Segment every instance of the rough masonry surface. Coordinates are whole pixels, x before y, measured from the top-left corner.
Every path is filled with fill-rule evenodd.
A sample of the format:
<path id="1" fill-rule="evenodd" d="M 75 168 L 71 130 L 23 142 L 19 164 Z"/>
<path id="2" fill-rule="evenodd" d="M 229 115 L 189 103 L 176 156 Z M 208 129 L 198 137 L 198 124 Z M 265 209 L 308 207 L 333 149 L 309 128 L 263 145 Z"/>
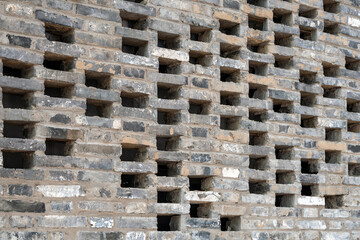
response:
<path id="1" fill-rule="evenodd" d="M 360 240 L 360 1 L 354 0 L 86 0 L 1 0 L 0 8 L 0 239 L 41 240 L 148 240 L 162 239 L 185 240 L 225 240 L 232 239 L 281 240 L 285 239 Z"/>

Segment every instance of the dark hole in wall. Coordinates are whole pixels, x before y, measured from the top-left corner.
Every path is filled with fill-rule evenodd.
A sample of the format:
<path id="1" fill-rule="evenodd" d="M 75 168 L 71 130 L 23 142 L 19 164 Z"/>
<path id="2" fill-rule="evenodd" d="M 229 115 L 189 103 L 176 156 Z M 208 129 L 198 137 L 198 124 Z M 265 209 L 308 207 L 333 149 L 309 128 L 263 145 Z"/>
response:
<path id="1" fill-rule="evenodd" d="M 69 156 L 71 152 L 72 148 L 72 142 L 70 141 L 57 141 L 48 139 L 45 141 L 46 147 L 45 155 L 67 156 Z"/>
<path id="2" fill-rule="evenodd" d="M 136 187 L 135 180 L 135 175 L 123 174 L 121 176 L 121 187 L 126 188 L 134 188 Z"/>
<path id="3" fill-rule="evenodd" d="M 158 214 L 157 219 L 157 231 L 176 231 L 180 230 L 178 228 L 179 216 L 175 215 L 169 215 L 159 216 Z"/>
<path id="4" fill-rule="evenodd" d="M 340 164 L 341 162 L 341 152 L 339 151 L 332 151 L 326 150 L 325 153 L 325 162 L 327 163 L 336 164 Z"/>
<path id="5" fill-rule="evenodd" d="M 178 112 L 176 111 L 166 111 L 158 110 L 158 116 L 157 121 L 158 119 L 158 124 L 174 125 L 178 123 L 178 121 L 179 117 L 180 117 Z"/>
<path id="6" fill-rule="evenodd" d="M 294 195 L 286 194 L 284 195 L 276 194 L 275 205 L 277 207 L 293 207 L 294 205 Z"/>
<path id="7" fill-rule="evenodd" d="M 224 20 L 219 20 L 220 24 L 219 31 L 225 34 L 230 35 L 239 36 L 240 32 L 240 24 L 235 22 L 232 22 Z"/>
<path id="8" fill-rule="evenodd" d="M 127 93 L 123 92 L 122 94 L 121 92 L 121 100 L 122 106 L 126 107 L 135 108 L 146 108 L 147 103 L 147 99 L 146 95 L 134 93 Z"/>
<path id="9" fill-rule="evenodd" d="M 293 38 L 291 34 L 287 34 L 276 32 L 274 37 L 275 37 L 274 41 L 275 45 L 277 45 L 285 47 L 292 47 Z"/>
<path id="10" fill-rule="evenodd" d="M 133 161 L 135 162 L 142 161 L 143 155 L 145 153 L 142 153 L 141 149 L 137 147 L 131 148 L 123 146 L 122 149 L 122 153 L 120 157 L 121 161 Z"/>
<path id="11" fill-rule="evenodd" d="M 279 171 L 281 172 L 276 172 L 276 183 L 279 184 L 292 184 L 295 182 L 296 176 L 295 178 L 295 173 L 293 172 L 285 172 Z"/>
<path id="12" fill-rule="evenodd" d="M 94 116 L 107 118 L 110 117 L 111 113 L 111 103 L 98 101 L 94 101 L 87 99 L 86 104 L 86 110 L 85 115 L 87 116 L 94 117 Z"/>
<path id="13" fill-rule="evenodd" d="M 109 89 L 110 87 L 111 80 L 111 76 L 108 74 L 98 72 L 90 71 L 85 71 L 85 85 L 88 87 L 93 87 L 101 89 Z"/>
<path id="14" fill-rule="evenodd" d="M 198 214 L 198 209 L 200 205 L 198 204 L 190 204 L 190 217 L 193 218 L 199 218 L 200 216 Z"/>
<path id="15" fill-rule="evenodd" d="M 221 116 L 220 119 L 220 129 L 225 130 L 238 130 L 240 126 L 240 117 L 229 117 Z"/>
<path id="16" fill-rule="evenodd" d="M 318 167 L 316 163 L 316 161 L 312 160 L 302 159 L 301 162 L 301 173 L 308 174 L 317 174 L 318 172 Z"/>
<path id="17" fill-rule="evenodd" d="M 45 25 L 45 34 L 46 38 L 50 41 L 55 41 L 67 43 L 73 43 L 74 41 L 74 28 L 56 24 L 54 24 L 46 22 Z"/>
<path id="18" fill-rule="evenodd" d="M 24 94 L 18 93 L 13 93 L 3 92 L 3 96 L 2 101 L 4 109 L 5 108 L 26 109 L 30 108 L 29 107 L 29 103 L 27 95 L 23 93 Z"/>
<path id="19" fill-rule="evenodd" d="M 175 87 L 170 87 L 159 85 L 157 87 L 157 94 L 158 98 L 163 99 L 177 99 L 178 97 L 178 89 Z"/>
<path id="20" fill-rule="evenodd" d="M 316 74 L 318 73 L 314 72 L 311 72 L 300 70 L 300 77 L 299 81 L 306 84 L 312 84 L 316 83 Z"/>
<path id="21" fill-rule="evenodd" d="M 157 136 L 156 139 L 157 150 L 164 151 L 171 151 L 176 149 L 178 142 L 178 138 L 176 137 L 161 137 Z"/>
<path id="22" fill-rule="evenodd" d="M 301 116 L 301 127 L 306 128 L 316 128 L 317 126 L 317 117 L 302 115 Z"/>
<path id="23" fill-rule="evenodd" d="M 26 138 L 30 138 L 32 133 L 33 127 L 33 125 L 31 124 L 22 124 L 4 121 L 3 136 L 7 138 L 21 138 L 25 139 Z"/>
<path id="24" fill-rule="evenodd" d="M 267 157 L 260 156 L 262 157 L 251 156 L 249 160 L 249 167 L 250 169 L 261 170 L 263 171 L 268 169 L 269 167 L 269 162 L 267 158 Z"/>
<path id="25" fill-rule="evenodd" d="M 325 208 L 328 209 L 337 209 L 342 208 L 344 204 L 343 195 L 325 195 Z"/>
<path id="26" fill-rule="evenodd" d="M 249 192 L 253 194 L 260 194 L 262 195 L 267 193 L 270 189 L 270 187 L 268 183 L 265 182 L 267 181 L 249 181 Z"/>
<path id="27" fill-rule="evenodd" d="M 192 191 L 203 191 L 202 184 L 202 180 L 203 182 L 204 178 L 199 178 L 189 177 L 189 190 Z"/>
<path id="28" fill-rule="evenodd" d="M 221 217 L 220 220 L 220 230 L 223 231 L 240 231 L 241 229 L 241 223 L 240 216 L 235 217 L 235 216 L 233 217 Z"/>
<path id="29" fill-rule="evenodd" d="M 351 176 L 360 176 L 360 164 L 353 163 L 349 163 L 348 166 L 348 175 Z"/>
<path id="30" fill-rule="evenodd" d="M 3 158 L 3 168 L 22 169 L 30 169 L 33 165 L 33 152 L 14 152 L 4 151 L 2 152 Z"/>

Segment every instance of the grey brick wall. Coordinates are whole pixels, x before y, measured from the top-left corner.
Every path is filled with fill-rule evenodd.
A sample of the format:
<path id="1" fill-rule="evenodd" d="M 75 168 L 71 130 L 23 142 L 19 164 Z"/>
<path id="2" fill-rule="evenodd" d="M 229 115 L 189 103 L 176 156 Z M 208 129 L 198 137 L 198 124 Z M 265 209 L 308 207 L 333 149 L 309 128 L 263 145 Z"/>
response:
<path id="1" fill-rule="evenodd" d="M 47 240 L 77 239 L 82 240 L 140 240 L 171 239 L 177 240 L 278 239 L 360 239 L 360 2 L 353 0 L 192 0 L 2 0 L 0 4 L 0 180 L 0 239 Z"/>

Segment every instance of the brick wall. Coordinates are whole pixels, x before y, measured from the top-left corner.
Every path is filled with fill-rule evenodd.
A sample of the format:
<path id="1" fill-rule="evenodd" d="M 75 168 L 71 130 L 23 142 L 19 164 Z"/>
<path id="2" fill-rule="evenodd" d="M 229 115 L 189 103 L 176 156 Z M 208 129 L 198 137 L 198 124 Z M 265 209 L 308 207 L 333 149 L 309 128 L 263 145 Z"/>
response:
<path id="1" fill-rule="evenodd" d="M 355 0 L 199 0 L 195 1 L 181 0 L 9 0 L 0 2 L 0 135 L 0 239 L 48 240 L 75 239 L 83 240 L 208 239 L 220 240 L 235 239 L 360 239 L 360 18 L 360 2 Z"/>

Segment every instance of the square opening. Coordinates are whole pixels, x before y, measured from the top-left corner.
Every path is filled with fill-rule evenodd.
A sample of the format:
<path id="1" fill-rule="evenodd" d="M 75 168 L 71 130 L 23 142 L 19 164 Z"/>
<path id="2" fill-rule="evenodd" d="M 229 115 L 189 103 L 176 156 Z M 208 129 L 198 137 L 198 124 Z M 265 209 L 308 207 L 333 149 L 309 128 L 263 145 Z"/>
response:
<path id="1" fill-rule="evenodd" d="M 284 9 L 276 9 L 276 7 L 273 11 L 273 22 L 279 24 L 288 25 L 286 26 L 291 26 L 293 23 L 293 19 L 292 12 Z"/>
<path id="2" fill-rule="evenodd" d="M 294 207 L 295 202 L 295 198 L 294 195 L 290 194 L 276 194 L 275 202 L 275 206 L 278 207 Z"/>
<path id="3" fill-rule="evenodd" d="M 33 136 L 34 128 L 34 124 L 32 123 L 24 123 L 14 122 L 4 121 L 3 126 L 3 137 L 8 138 L 15 138 L 28 139 L 32 137 Z"/>
<path id="4" fill-rule="evenodd" d="M 211 29 L 198 26 L 190 25 L 190 40 L 194 41 L 209 42 L 211 41 Z"/>
<path id="5" fill-rule="evenodd" d="M 348 70 L 359 71 L 360 69 L 360 60 L 358 59 L 347 57 L 345 57 L 345 68 Z"/>
<path id="6" fill-rule="evenodd" d="M 122 152 L 120 158 L 121 162 L 122 161 L 143 162 L 146 158 L 146 147 L 144 146 L 128 145 L 124 145 L 123 143 L 122 148 Z"/>
<path id="7" fill-rule="evenodd" d="M 158 42 L 157 46 L 163 48 L 176 50 L 180 48 L 180 39 L 179 35 L 176 35 L 164 32 L 158 32 Z"/>
<path id="8" fill-rule="evenodd" d="M 147 56 L 148 44 L 148 42 L 146 41 L 135 39 L 127 38 L 123 37 L 122 40 L 122 52 L 134 55 L 143 56 Z"/>
<path id="9" fill-rule="evenodd" d="M 254 6 L 258 6 L 266 8 L 268 6 L 267 1 L 268 0 L 247 0 L 247 4 L 254 5 Z"/>
<path id="10" fill-rule="evenodd" d="M 102 89 L 108 89 L 110 88 L 111 80 L 111 76 L 110 74 L 92 71 L 85 71 L 85 85 L 88 87 L 92 87 Z"/>
<path id="11" fill-rule="evenodd" d="M 251 131 L 249 131 L 249 145 L 256 146 L 262 146 L 266 144 L 267 140 L 267 134 L 263 132 Z"/>
<path id="12" fill-rule="evenodd" d="M 325 161 L 326 163 L 335 164 L 340 164 L 341 162 L 341 151 L 337 151 L 325 150 Z"/>
<path id="13" fill-rule="evenodd" d="M 255 121 L 258 122 L 266 122 L 267 118 L 268 120 L 267 112 L 265 110 L 249 108 L 249 120 Z"/>
<path id="14" fill-rule="evenodd" d="M 311 41 L 316 41 L 317 39 L 317 31 L 316 29 L 303 26 L 299 26 L 300 30 L 300 39 Z"/>
<path id="15" fill-rule="evenodd" d="M 289 171 L 291 172 L 287 172 L 277 171 L 276 174 L 276 183 L 279 184 L 292 184 L 294 183 L 296 178 L 295 173 L 296 172 Z"/>
<path id="16" fill-rule="evenodd" d="M 275 59 L 274 67 L 284 69 L 291 69 L 293 66 L 293 58 L 291 57 L 278 55 L 274 55 Z"/>
<path id="17" fill-rule="evenodd" d="M 250 156 L 249 159 L 249 168 L 252 169 L 264 171 L 270 168 L 269 161 L 267 157 L 265 156 Z"/>
<path id="18" fill-rule="evenodd" d="M 325 209 L 339 209 L 343 207 L 344 205 L 343 195 L 325 195 Z"/>
<path id="19" fill-rule="evenodd" d="M 275 146 L 275 153 L 276 159 L 285 160 L 289 160 L 293 159 L 294 152 L 293 147 L 277 146 Z"/>
<path id="20" fill-rule="evenodd" d="M 180 216 L 178 215 L 169 215 L 159 216 L 158 214 L 157 219 L 157 231 L 177 231 L 179 230 L 180 222 Z"/>
<path id="21" fill-rule="evenodd" d="M 293 102 L 284 100 L 277 100 L 273 99 L 273 111 L 279 113 L 286 113 L 288 114 L 293 113 Z"/>
<path id="22" fill-rule="evenodd" d="M 356 121 L 352 121 L 348 120 L 347 123 L 347 131 L 349 132 L 360 133 L 360 122 Z"/>
<path id="23" fill-rule="evenodd" d="M 360 175 L 360 164 L 358 163 L 349 163 L 348 166 L 348 175 L 350 176 L 354 176 L 359 177 Z"/>
<path id="24" fill-rule="evenodd" d="M 45 37 L 50 41 L 55 41 L 67 43 L 73 43 L 74 41 L 74 28 L 62 25 L 49 23 L 50 22 L 45 22 Z"/>
<path id="25" fill-rule="evenodd" d="M 157 162 L 157 176 L 169 177 L 178 175 L 178 172 L 177 163 L 169 162 Z"/>
<path id="26" fill-rule="evenodd" d="M 157 97 L 161 99 L 177 99 L 179 96 L 179 88 L 176 86 L 169 86 L 157 84 Z"/>
<path id="27" fill-rule="evenodd" d="M 274 44 L 277 45 L 285 47 L 292 47 L 293 38 L 291 34 L 282 33 L 278 32 L 275 32 L 274 35 Z"/>
<path id="28" fill-rule="evenodd" d="M 190 206 L 190 217 L 193 218 L 208 218 L 210 214 L 209 215 L 210 204 L 195 204 L 191 203 Z"/>
<path id="29" fill-rule="evenodd" d="M 146 21 L 147 17 L 143 15 L 132 13 L 125 11 L 120 10 L 120 16 L 122 20 L 122 26 L 128 28 L 140 30 L 145 30 L 146 26 Z M 141 0 L 135 0 L 136 2 Z"/>
<path id="30" fill-rule="evenodd" d="M 249 61 L 249 73 L 252 74 L 263 76 L 266 76 L 268 71 L 268 64 L 266 63 L 259 62 L 253 61 Z"/>
<path id="31" fill-rule="evenodd" d="M 316 102 L 316 95 L 314 94 L 309 93 L 305 92 L 300 92 L 301 97 L 300 102 L 300 104 L 301 106 L 314 107 Z"/>
<path id="32" fill-rule="evenodd" d="M 267 29 L 266 22 L 266 18 L 261 18 L 254 15 L 248 15 L 248 27 L 253 29 L 255 30 L 266 31 Z"/>
<path id="33" fill-rule="evenodd" d="M 240 104 L 240 94 L 238 93 L 234 93 L 230 92 L 220 91 L 220 104 L 222 105 L 235 106 L 239 106 Z"/>
<path id="34" fill-rule="evenodd" d="M 318 9 L 314 8 L 304 5 L 300 5 L 299 8 L 298 13 L 300 17 L 303 17 L 313 19 L 317 17 L 317 10 Z"/>
<path id="35" fill-rule="evenodd" d="M 269 184 L 265 181 L 263 181 L 249 180 L 249 192 L 253 194 L 261 194 L 263 195 L 267 193 L 270 189 L 270 188 Z"/>
<path id="36" fill-rule="evenodd" d="M 318 172 L 318 160 L 310 159 L 301 159 L 301 173 L 306 174 L 317 174 Z"/>
<path id="37" fill-rule="evenodd" d="M 230 131 L 234 130 L 238 130 L 240 126 L 240 117 L 230 116 L 220 116 L 220 129 L 225 130 L 230 130 Z"/>
<path id="38" fill-rule="evenodd" d="M 260 53 L 264 53 L 264 54 L 268 52 L 268 41 L 260 41 L 256 39 L 247 38 L 247 49 L 252 52 Z"/>
<path id="39" fill-rule="evenodd" d="M 190 114 L 194 114 L 207 115 L 209 112 L 209 104 L 210 106 L 209 102 L 193 100 L 189 100 L 189 112 Z"/>
<path id="40" fill-rule="evenodd" d="M 31 94 L 29 93 L 21 93 L 9 92 L 5 92 L 3 88 L 3 96 L 2 100 L 3 106 L 4 108 L 19 109 L 29 109 L 30 107 L 29 99 Z"/>
<path id="41" fill-rule="evenodd" d="M 323 7 L 324 11 L 331 13 L 338 13 L 340 10 L 340 2 L 332 0 L 323 0 Z"/>
<path id="42" fill-rule="evenodd" d="M 300 71 L 300 77 L 299 81 L 302 83 L 308 84 L 312 84 L 316 83 L 316 77 L 317 73 L 316 72 L 312 72 L 301 70 Z"/>
<path id="43" fill-rule="evenodd" d="M 2 69 L 3 76 L 13 77 L 20 78 L 26 78 L 28 79 L 32 77 L 32 71 L 33 67 L 31 65 L 18 61 L 9 61 L 5 59 L 3 59 L 3 71 Z"/>
<path id="44" fill-rule="evenodd" d="M 180 74 L 180 62 L 173 61 L 162 58 L 159 58 L 159 73 L 168 74 Z"/>
<path id="45" fill-rule="evenodd" d="M 33 165 L 33 152 L 16 152 L 6 151 L 2 151 L 3 161 L 3 168 L 20 169 L 30 169 Z"/>
<path id="46" fill-rule="evenodd" d="M 157 120 L 158 124 L 173 125 L 175 125 L 181 122 L 181 118 L 180 113 L 179 111 L 169 110 L 162 110 L 158 109 L 157 112 Z"/>
<path id="47" fill-rule="evenodd" d="M 239 36 L 240 32 L 240 25 L 239 23 L 223 20 L 220 19 L 219 22 L 220 24 L 219 31 L 227 35 Z"/>
<path id="48" fill-rule="evenodd" d="M 72 151 L 73 145 L 73 141 L 61 141 L 49 139 L 46 139 L 45 144 L 46 144 L 46 148 L 45 155 L 64 156 L 70 156 Z"/>
<path id="49" fill-rule="evenodd" d="M 72 85 L 67 85 L 55 83 L 53 82 L 45 81 L 44 84 L 44 95 L 51 97 L 58 98 L 71 98 L 73 94 L 74 86 Z"/>
<path id="50" fill-rule="evenodd" d="M 249 83 L 249 95 L 248 93 L 249 98 L 259 99 L 264 100 L 267 98 L 267 86 L 254 84 Z"/>
<path id="51" fill-rule="evenodd" d="M 136 174 L 122 173 L 121 176 L 121 187 L 124 188 L 145 188 L 145 184 L 146 180 L 145 181 L 146 175 L 144 174 Z"/>
<path id="52" fill-rule="evenodd" d="M 179 137 L 163 137 L 157 136 L 156 139 L 157 150 L 164 151 L 172 151 L 177 149 L 179 142 Z"/>
<path id="53" fill-rule="evenodd" d="M 229 217 L 223 216 L 220 219 L 220 227 L 221 231 L 240 231 L 241 229 L 241 220 L 240 216 L 233 216 Z"/>
<path id="54" fill-rule="evenodd" d="M 317 196 L 319 191 L 319 189 L 318 185 L 314 185 L 302 184 L 301 195 L 304 196 Z"/>
<path id="55" fill-rule="evenodd" d="M 189 63 L 196 65 L 207 66 L 210 64 L 208 60 L 210 56 L 211 55 L 206 54 L 202 52 L 192 51 L 190 49 L 189 56 Z"/>
<path id="56" fill-rule="evenodd" d="M 325 140 L 330 141 L 337 141 L 335 142 L 341 141 L 341 129 L 335 128 L 325 128 Z"/>
<path id="57" fill-rule="evenodd" d="M 157 203 L 176 203 L 180 202 L 180 192 L 179 190 L 169 191 L 162 191 L 158 190 L 157 193 Z"/>
<path id="58" fill-rule="evenodd" d="M 189 191 L 206 191 L 207 189 L 205 188 L 204 181 L 208 178 L 200 177 L 189 177 Z"/>
<path id="59" fill-rule="evenodd" d="M 305 115 L 301 115 L 301 127 L 304 128 L 317 128 L 317 123 L 318 118 L 310 115 L 311 116 Z"/>
<path id="60" fill-rule="evenodd" d="M 85 115 L 88 116 L 93 117 L 97 116 L 98 117 L 109 118 L 111 117 L 112 107 L 112 103 L 110 102 L 98 101 L 87 99 L 86 102 L 86 110 Z"/>
<path id="61" fill-rule="evenodd" d="M 147 106 L 148 100 L 147 95 L 139 93 L 130 93 L 122 92 L 121 95 L 121 103 L 123 107 L 136 108 L 146 108 Z"/>
<path id="62" fill-rule="evenodd" d="M 226 43 L 220 43 L 220 56 L 224 58 L 228 58 L 238 60 L 240 59 L 240 46 L 228 44 Z"/>
<path id="63" fill-rule="evenodd" d="M 322 64 L 323 66 L 323 72 L 324 76 L 329 77 L 335 77 L 335 78 L 339 76 L 339 66 L 330 64 L 328 63 L 323 62 Z"/>
<path id="64" fill-rule="evenodd" d="M 48 69 L 62 71 L 70 71 L 73 67 L 73 59 L 72 57 L 55 54 L 46 52 L 44 56 L 43 66 Z"/>
<path id="65" fill-rule="evenodd" d="M 224 68 L 220 67 L 220 81 L 223 82 L 232 82 L 236 83 L 240 82 L 240 71 L 235 69 Z"/>
<path id="66" fill-rule="evenodd" d="M 324 27 L 323 32 L 334 35 L 338 35 L 340 32 L 340 28 L 338 23 L 332 22 L 325 20 L 324 21 Z"/>
<path id="67" fill-rule="evenodd" d="M 341 87 L 328 86 L 324 86 L 324 84 L 322 87 L 324 91 L 323 92 L 323 97 L 326 98 L 340 98 L 340 93 Z"/>

